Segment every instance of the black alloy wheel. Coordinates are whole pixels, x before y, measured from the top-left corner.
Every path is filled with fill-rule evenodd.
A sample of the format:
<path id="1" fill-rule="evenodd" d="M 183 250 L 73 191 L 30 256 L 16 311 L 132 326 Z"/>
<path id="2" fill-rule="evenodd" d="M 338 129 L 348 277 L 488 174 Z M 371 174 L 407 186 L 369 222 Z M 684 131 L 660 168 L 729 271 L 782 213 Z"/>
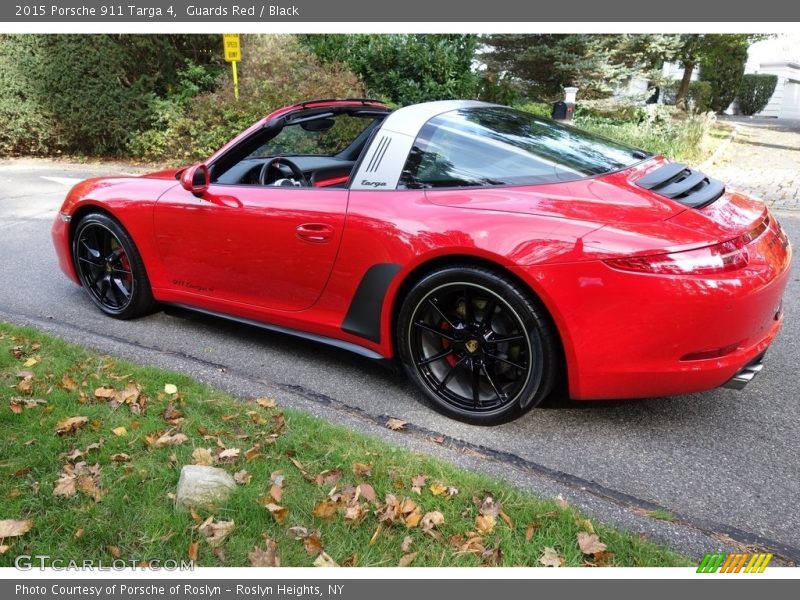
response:
<path id="1" fill-rule="evenodd" d="M 81 219 L 76 228 L 73 240 L 73 260 L 81 283 L 96 306 L 106 314 L 115 318 L 128 319 L 143 315 L 152 310 L 154 303 L 151 290 L 141 258 L 127 232 L 113 219 L 103 213 L 92 213 Z"/>
<path id="2" fill-rule="evenodd" d="M 471 267 L 455 267 L 436 272 L 420 281 L 407 296 L 399 317 L 398 350 L 405 369 L 438 410 L 452 417 L 478 424 L 492 424 L 513 419 L 540 402 L 552 389 L 556 367 L 553 329 L 543 312 L 515 282 L 486 269 Z"/>

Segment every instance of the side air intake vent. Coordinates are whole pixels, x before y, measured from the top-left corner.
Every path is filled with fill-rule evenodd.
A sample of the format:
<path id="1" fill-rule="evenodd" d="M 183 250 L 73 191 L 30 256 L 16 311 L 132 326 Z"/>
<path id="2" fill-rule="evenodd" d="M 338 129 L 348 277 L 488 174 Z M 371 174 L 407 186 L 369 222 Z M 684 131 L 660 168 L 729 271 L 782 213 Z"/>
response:
<path id="1" fill-rule="evenodd" d="M 722 182 L 708 177 L 701 172 L 692 170 L 684 164 L 678 163 L 669 163 L 655 170 L 635 182 L 638 186 L 674 200 L 692 208 L 701 208 L 710 204 L 719 198 L 724 193 L 725 188 Z"/>

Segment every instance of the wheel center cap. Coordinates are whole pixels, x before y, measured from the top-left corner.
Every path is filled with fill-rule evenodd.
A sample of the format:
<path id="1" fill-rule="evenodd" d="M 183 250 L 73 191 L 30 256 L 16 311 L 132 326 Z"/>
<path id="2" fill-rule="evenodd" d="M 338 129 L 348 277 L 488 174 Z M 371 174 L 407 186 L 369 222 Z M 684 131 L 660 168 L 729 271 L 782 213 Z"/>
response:
<path id="1" fill-rule="evenodd" d="M 472 354 L 473 353 L 474 353 L 478 350 L 479 346 L 479 342 L 474 339 L 472 339 L 465 342 L 465 346 L 468 352 Z"/>

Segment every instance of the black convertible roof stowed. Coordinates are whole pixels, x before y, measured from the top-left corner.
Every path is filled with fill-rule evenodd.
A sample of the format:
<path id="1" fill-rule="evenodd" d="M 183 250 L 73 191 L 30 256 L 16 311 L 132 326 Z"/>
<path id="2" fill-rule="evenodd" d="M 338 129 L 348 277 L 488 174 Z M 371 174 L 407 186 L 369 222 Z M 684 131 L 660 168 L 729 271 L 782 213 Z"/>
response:
<path id="1" fill-rule="evenodd" d="M 644 188 L 693 208 L 701 208 L 715 201 L 726 191 L 723 183 L 707 176 L 699 171 L 693 170 L 683 163 L 669 163 L 658 168 L 634 182 L 638 186 Z"/>

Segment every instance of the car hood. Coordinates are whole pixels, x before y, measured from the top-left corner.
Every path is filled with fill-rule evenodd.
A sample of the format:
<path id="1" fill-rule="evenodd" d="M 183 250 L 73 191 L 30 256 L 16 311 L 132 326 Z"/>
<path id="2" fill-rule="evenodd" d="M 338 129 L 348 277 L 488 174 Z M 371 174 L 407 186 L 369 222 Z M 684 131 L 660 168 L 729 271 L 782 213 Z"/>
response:
<path id="1" fill-rule="evenodd" d="M 625 170 L 601 176 L 568 182 L 530 186 L 494 187 L 474 189 L 426 190 L 428 201 L 440 205 L 468 209 L 476 209 L 531 214 L 606 224 L 626 223 L 631 224 L 661 222 L 672 218 L 688 209 L 681 204 L 635 185 L 635 181 L 667 161 L 656 157 Z"/>
<path id="2" fill-rule="evenodd" d="M 153 172 L 142 175 L 141 177 L 145 178 L 158 179 L 163 179 L 176 180 L 177 174 L 185 168 L 184 166 L 183 168 L 169 169 L 158 171 Z"/>

